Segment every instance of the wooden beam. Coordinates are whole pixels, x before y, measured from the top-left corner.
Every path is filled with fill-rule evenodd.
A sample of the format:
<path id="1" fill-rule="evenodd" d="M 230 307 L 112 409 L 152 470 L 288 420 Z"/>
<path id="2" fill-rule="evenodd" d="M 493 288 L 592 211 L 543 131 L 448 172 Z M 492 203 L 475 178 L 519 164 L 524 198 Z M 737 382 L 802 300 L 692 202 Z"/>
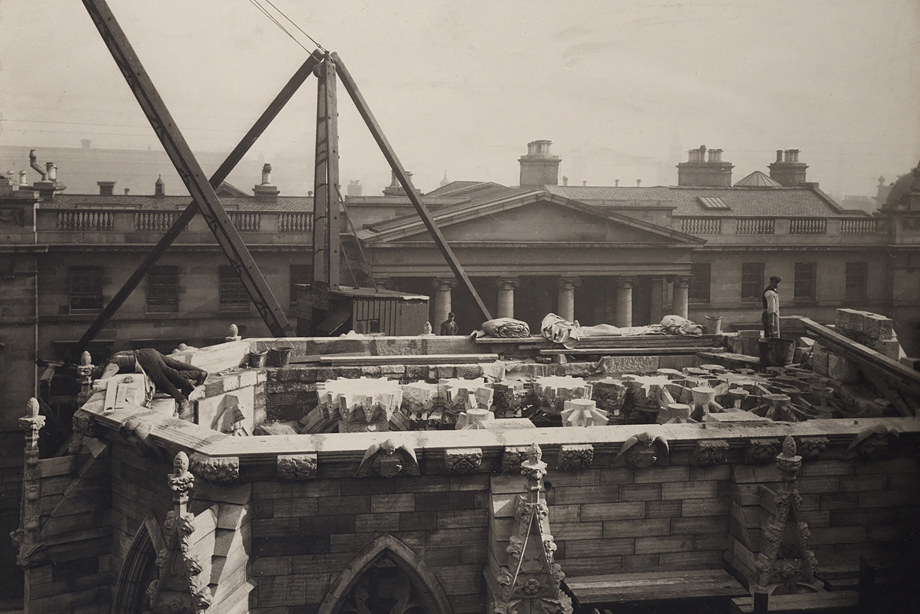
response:
<path id="1" fill-rule="evenodd" d="M 814 337 L 844 353 L 846 357 L 859 364 L 862 368 L 869 369 L 876 373 L 898 391 L 914 396 L 920 395 L 920 373 L 903 365 L 899 362 L 890 358 L 806 317 L 799 317 L 800 321 L 807 331 Z"/>
<path id="2" fill-rule="evenodd" d="M 335 64 L 329 60 L 327 55 L 317 69 L 318 77 L 316 123 L 314 194 L 313 261 L 313 281 L 335 287 L 341 284 L 340 262 L 341 254 L 339 207 L 339 155 L 338 144 L 336 74 Z"/>
<path id="3" fill-rule="evenodd" d="M 197 204 L 192 200 L 164 234 L 154 247 L 103 310 L 77 343 L 75 355 L 83 351 L 142 281 L 149 270 L 175 241 L 198 212 Z M 216 189 L 227 177 L 293 95 L 311 74 L 316 66 L 323 58 L 319 51 L 315 51 L 296 72 L 211 177 L 209 183 Z"/>
<path id="4" fill-rule="evenodd" d="M 353 78 L 337 54 L 332 52 L 331 58 L 335 62 L 340 79 L 388 163 L 454 274 L 477 306 L 486 321 L 493 319 L 486 307 L 440 229 L 419 197 L 407 174 L 359 90 Z"/>
<path id="5" fill-rule="evenodd" d="M 294 333 L 284 312 L 211 186 L 155 87 L 110 9 L 104 0 L 83 0 L 84 5 L 118 66 L 169 157 L 193 198 L 229 262 L 239 276 L 250 297 L 272 334 L 279 337 Z"/>

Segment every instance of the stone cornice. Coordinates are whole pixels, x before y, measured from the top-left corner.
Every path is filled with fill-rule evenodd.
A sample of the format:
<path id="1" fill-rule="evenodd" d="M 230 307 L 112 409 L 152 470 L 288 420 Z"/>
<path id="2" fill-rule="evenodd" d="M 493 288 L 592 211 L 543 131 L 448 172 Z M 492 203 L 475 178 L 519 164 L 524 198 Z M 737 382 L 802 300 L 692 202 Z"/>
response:
<path id="1" fill-rule="evenodd" d="M 520 421 L 502 428 L 461 431 L 433 431 L 386 433 L 324 434 L 242 438 L 221 434 L 207 428 L 141 408 L 103 414 L 101 394 L 97 394 L 81 409 L 94 418 L 98 438 L 117 441 L 122 425 L 130 418 L 141 419 L 151 425 L 150 444 L 172 454 L 181 450 L 211 458 L 232 458 L 239 468 L 251 464 L 277 463 L 281 455 L 314 455 L 322 475 L 353 475 L 369 447 L 390 438 L 415 451 L 422 474 L 445 473 L 445 458 L 459 448 L 481 450 L 482 460 L 475 471 L 485 473 L 500 470 L 505 448 L 526 447 L 535 442 L 542 447 L 547 458 L 555 460 L 564 447 L 592 445 L 594 453 L 593 467 L 609 467 L 629 438 L 645 432 L 666 439 L 670 451 L 667 462 L 671 464 L 691 464 L 700 442 L 712 442 L 724 452 L 725 462 L 744 463 L 749 447 L 763 441 L 766 446 L 791 434 L 798 440 L 819 440 L 824 448 L 816 451 L 818 459 L 826 454 L 838 459 L 869 427 L 897 429 L 902 451 L 920 441 L 920 421 L 916 418 L 877 418 L 814 420 L 792 424 L 779 422 L 771 425 L 743 426 L 716 423 L 652 425 L 615 425 L 572 428 L 532 428 Z M 550 470 L 558 470 L 554 462 L 550 464 Z"/>

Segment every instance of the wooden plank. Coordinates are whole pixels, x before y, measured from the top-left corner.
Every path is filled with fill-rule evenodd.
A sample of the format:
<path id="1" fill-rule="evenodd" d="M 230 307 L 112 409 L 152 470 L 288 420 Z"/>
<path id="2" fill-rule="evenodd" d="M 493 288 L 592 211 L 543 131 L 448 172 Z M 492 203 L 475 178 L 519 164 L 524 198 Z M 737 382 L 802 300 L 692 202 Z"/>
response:
<path id="1" fill-rule="evenodd" d="M 666 572 L 656 572 L 591 576 L 567 579 L 566 585 L 581 605 L 596 604 L 607 604 L 640 601 L 657 601 L 675 599 L 710 597 L 732 597 L 748 594 L 745 588 L 729 573 L 721 569 L 709 569 Z"/>
<path id="2" fill-rule="evenodd" d="M 856 591 L 839 591 L 833 592 L 819 591 L 818 592 L 784 595 L 776 595 L 770 596 L 768 604 L 768 612 L 784 613 L 815 612 L 837 612 L 844 608 L 856 608 L 858 596 Z M 753 597 L 748 596 L 732 599 L 732 612 L 740 614 L 754 613 Z"/>
<path id="3" fill-rule="evenodd" d="M 430 354 L 424 355 L 348 356 L 323 356 L 319 358 L 320 363 L 337 366 L 350 366 L 396 364 L 428 364 L 433 365 L 442 364 L 462 364 L 498 361 L 498 354 Z"/>
<path id="4" fill-rule="evenodd" d="M 664 355 L 691 354 L 705 351 L 711 354 L 715 354 L 720 353 L 718 349 L 710 347 L 695 346 L 670 348 L 654 347 L 611 348 L 607 347 L 589 348 L 557 349 L 539 350 L 539 355 L 597 355 L 601 354 L 606 355 Z"/>

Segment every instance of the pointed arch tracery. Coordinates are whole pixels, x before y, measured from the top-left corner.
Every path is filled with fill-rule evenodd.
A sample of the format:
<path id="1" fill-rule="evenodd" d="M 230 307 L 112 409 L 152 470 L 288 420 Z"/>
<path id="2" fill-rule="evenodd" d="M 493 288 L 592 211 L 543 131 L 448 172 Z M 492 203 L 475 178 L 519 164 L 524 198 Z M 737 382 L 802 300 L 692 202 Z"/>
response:
<path id="1" fill-rule="evenodd" d="M 152 514 L 147 516 L 136 532 L 124 560 L 114 589 L 111 614 L 134 614 L 145 611 L 147 604 L 146 590 L 150 582 L 157 577 L 156 555 L 163 544 L 162 531 Z"/>
<path id="2" fill-rule="evenodd" d="M 451 606 L 438 580 L 411 548 L 392 535 L 386 534 L 379 537 L 354 558 L 335 580 L 328 591 L 317 614 L 452 614 Z"/>

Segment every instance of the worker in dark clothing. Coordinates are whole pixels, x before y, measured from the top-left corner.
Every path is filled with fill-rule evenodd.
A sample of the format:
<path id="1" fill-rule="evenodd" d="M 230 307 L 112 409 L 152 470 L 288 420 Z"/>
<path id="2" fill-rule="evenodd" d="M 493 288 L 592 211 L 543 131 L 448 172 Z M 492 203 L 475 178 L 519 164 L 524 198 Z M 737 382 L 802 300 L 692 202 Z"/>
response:
<path id="1" fill-rule="evenodd" d="M 167 393 L 181 404 L 188 401 L 188 395 L 193 391 L 195 387 L 204 383 L 208 375 L 206 371 L 164 355 L 152 348 L 141 348 L 141 349 L 118 352 L 111 357 L 103 373 L 102 378 L 109 377 L 117 373 L 132 373 L 143 372 L 150 378 L 157 390 Z"/>
<path id="2" fill-rule="evenodd" d="M 446 320 L 441 324 L 440 329 L 440 335 L 445 336 L 455 335 L 458 334 L 459 328 L 456 322 L 455 318 L 455 314 L 453 312 L 449 312 Z"/>

